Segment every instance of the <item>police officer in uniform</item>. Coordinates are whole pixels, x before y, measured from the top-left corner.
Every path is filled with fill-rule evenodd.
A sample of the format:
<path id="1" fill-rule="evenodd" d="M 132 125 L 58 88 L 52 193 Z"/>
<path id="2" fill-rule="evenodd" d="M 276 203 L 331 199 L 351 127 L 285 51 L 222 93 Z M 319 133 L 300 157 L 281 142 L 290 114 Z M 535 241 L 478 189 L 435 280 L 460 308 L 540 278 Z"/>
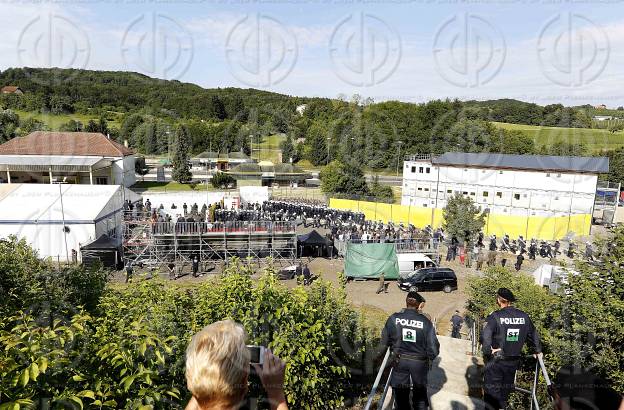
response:
<path id="1" fill-rule="evenodd" d="M 526 341 L 533 348 L 535 358 L 541 354 L 541 345 L 538 333 L 527 314 L 511 305 L 516 299 L 510 289 L 500 288 L 497 293 L 497 304 L 501 309 L 494 312 L 488 316 L 482 334 L 483 353 L 486 360 L 484 375 L 484 400 L 486 404 L 486 410 L 497 410 L 506 408 L 508 396 L 514 391 L 514 384 L 515 374 L 520 362 L 522 348 Z"/>
<path id="2" fill-rule="evenodd" d="M 388 319 L 382 332 L 382 344 L 392 348 L 393 358 L 393 370 L 390 383 L 395 395 L 396 410 L 426 410 L 429 406 L 429 401 L 427 395 L 427 379 L 430 363 L 439 355 L 439 343 L 432 322 L 420 312 L 424 306 L 425 300 L 418 292 L 410 291 L 406 299 L 406 308 L 399 312 L 392 314 Z M 410 406 L 410 388 L 412 388 L 412 398 Z"/>

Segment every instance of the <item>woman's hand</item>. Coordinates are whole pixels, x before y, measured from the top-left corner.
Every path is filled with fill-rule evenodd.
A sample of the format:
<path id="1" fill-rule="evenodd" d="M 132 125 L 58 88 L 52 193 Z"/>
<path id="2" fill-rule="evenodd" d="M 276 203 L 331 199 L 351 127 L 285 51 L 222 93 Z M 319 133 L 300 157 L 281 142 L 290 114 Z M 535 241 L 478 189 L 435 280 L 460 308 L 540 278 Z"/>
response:
<path id="1" fill-rule="evenodd" d="M 270 404 L 272 410 L 288 410 L 284 392 L 285 362 L 275 355 L 268 349 L 266 349 L 264 355 L 264 361 L 263 365 L 253 364 L 255 369 L 260 378 L 265 390 L 267 393 Z"/>

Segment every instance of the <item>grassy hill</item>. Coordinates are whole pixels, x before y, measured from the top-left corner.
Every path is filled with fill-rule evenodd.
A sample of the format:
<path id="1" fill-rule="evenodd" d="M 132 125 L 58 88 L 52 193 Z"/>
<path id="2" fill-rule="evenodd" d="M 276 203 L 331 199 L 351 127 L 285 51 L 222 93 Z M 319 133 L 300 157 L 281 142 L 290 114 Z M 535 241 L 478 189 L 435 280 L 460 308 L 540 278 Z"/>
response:
<path id="1" fill-rule="evenodd" d="M 279 163 L 281 155 L 280 143 L 286 139 L 286 135 L 282 134 L 276 134 L 264 137 L 263 137 L 259 144 L 257 140 L 254 140 L 252 158 L 258 159 L 260 161 L 270 161 L 274 163 Z"/>
<path id="2" fill-rule="evenodd" d="M 33 118 L 44 123 L 49 130 L 54 131 L 58 131 L 61 126 L 71 120 L 80 121 L 84 126 L 91 120 L 98 121 L 99 117 L 95 116 L 76 113 L 68 114 L 44 114 L 36 112 L 29 112 L 21 110 L 14 110 L 19 116 L 21 121 L 31 118 Z M 108 122 L 109 127 L 114 127 L 119 128 L 121 125 L 117 119 L 109 119 Z"/>
<path id="3" fill-rule="evenodd" d="M 576 144 L 583 144 L 592 152 L 596 152 L 602 150 L 613 149 L 624 146 L 624 132 L 612 133 L 606 130 L 602 129 L 572 128 L 551 127 L 493 122 L 494 125 L 500 128 L 511 130 L 519 130 L 532 138 L 535 142 L 537 146 L 547 145 L 548 146 L 560 141 Z"/>
<path id="4" fill-rule="evenodd" d="M 0 72 L 0 86 L 9 85 L 18 85 L 24 92 L 23 97 L 3 96 L 0 102 L 10 108 L 28 111 L 40 111 L 47 106 L 53 112 L 68 112 L 113 111 L 125 113 L 146 110 L 155 115 L 174 118 L 230 119 L 242 120 L 249 109 L 256 108 L 266 113 L 270 113 L 279 107 L 287 108 L 292 113 L 297 104 L 304 103 L 311 99 L 294 97 L 267 91 L 252 89 L 228 88 L 205 89 L 195 84 L 151 78 L 141 74 L 130 72 L 98 71 L 50 68 L 10 68 Z"/>

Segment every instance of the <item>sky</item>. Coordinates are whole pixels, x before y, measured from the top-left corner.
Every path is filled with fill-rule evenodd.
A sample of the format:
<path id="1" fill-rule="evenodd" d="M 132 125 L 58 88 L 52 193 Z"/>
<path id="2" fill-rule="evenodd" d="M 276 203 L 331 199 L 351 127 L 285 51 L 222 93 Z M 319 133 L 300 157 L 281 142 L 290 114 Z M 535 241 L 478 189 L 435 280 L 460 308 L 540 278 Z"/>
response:
<path id="1" fill-rule="evenodd" d="M 565 105 L 603 104 L 613 109 L 624 104 L 624 4 L 618 1 L 492 0 L 398 0 L 392 1 L 302 0 L 248 1 L 209 0 L 163 1 L 36 1 L 0 0 L 0 71 L 10 67 L 68 67 L 98 70 L 135 71 L 154 77 L 195 83 L 207 88 L 220 87 L 257 88 L 291 95 L 336 97 L 357 94 L 377 101 L 394 100 L 421 102 L 439 98 L 479 99 L 512 98 L 544 104 L 561 103 Z"/>

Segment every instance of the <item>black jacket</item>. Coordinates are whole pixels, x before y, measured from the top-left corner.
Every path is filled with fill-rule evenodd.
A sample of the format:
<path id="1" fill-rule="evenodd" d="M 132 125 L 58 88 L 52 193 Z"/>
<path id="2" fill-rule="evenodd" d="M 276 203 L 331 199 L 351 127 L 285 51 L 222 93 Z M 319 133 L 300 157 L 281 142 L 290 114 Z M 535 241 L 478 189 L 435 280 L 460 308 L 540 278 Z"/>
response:
<path id="1" fill-rule="evenodd" d="M 527 341 L 535 353 L 540 353 L 542 348 L 539 335 L 528 315 L 524 312 L 512 306 L 508 306 L 494 312 L 488 316 L 482 334 L 483 355 L 490 356 L 493 348 L 501 348 L 505 358 L 520 358 L 523 344 Z"/>
<path id="2" fill-rule="evenodd" d="M 439 344 L 434 327 L 429 319 L 414 309 L 403 309 L 402 311 L 392 314 L 387 320 L 382 333 L 382 344 L 385 346 L 392 346 L 393 353 L 406 354 L 434 360 L 439 354 Z"/>

